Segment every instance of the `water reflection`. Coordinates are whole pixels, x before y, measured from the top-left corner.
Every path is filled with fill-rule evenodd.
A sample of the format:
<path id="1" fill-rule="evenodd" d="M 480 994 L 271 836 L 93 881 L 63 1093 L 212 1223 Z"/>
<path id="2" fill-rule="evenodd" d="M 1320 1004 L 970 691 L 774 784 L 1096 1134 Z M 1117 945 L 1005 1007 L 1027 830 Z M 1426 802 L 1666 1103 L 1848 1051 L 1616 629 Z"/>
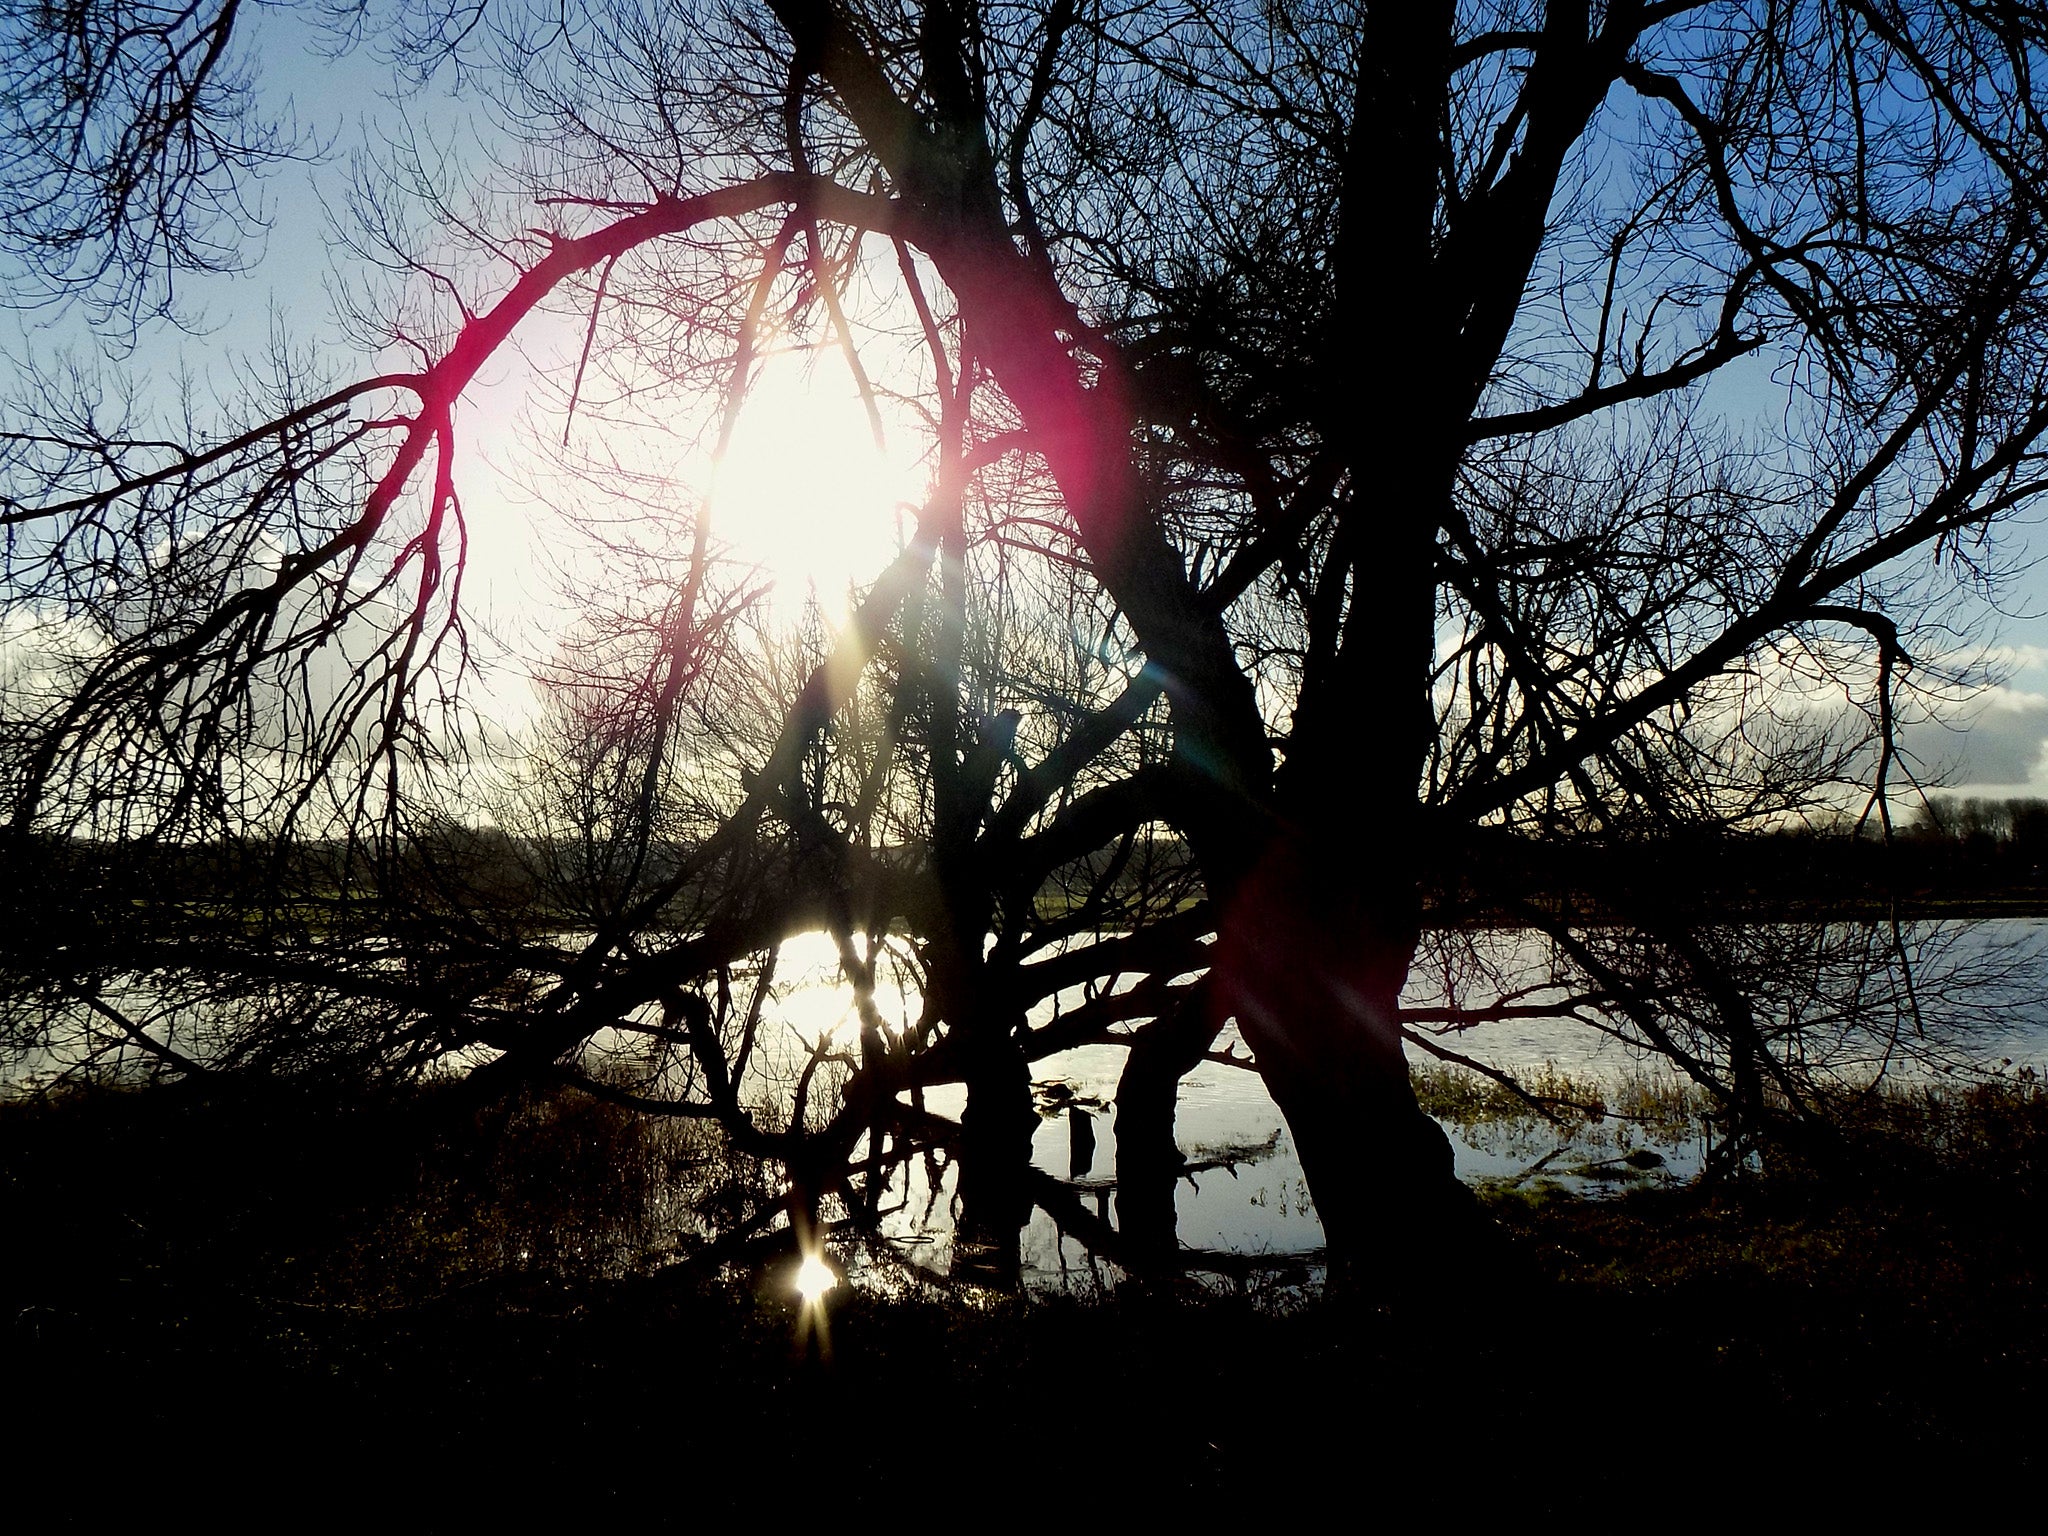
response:
<path id="1" fill-rule="evenodd" d="M 1239 1275 L 1260 1267 L 1298 1273 L 1318 1255 L 1324 1239 L 1289 1132 L 1232 1028 L 1211 1037 L 1199 1027 L 1174 1047 L 1195 1060 L 1184 1075 L 1172 1060 L 1160 1104 L 1145 1105 L 1126 1044 L 1085 1044 L 1033 1060 L 1027 1175 L 983 1204 L 989 1215 L 968 1222 L 976 1191 L 963 1185 L 957 1134 L 967 1096 L 958 1084 L 904 1091 L 896 1123 L 853 1145 L 847 1177 L 821 1180 L 803 1201 L 830 1230 L 838 1257 L 861 1284 L 916 1280 L 1049 1290 L 1112 1286 L 1137 1266 Z M 1553 1123 L 1532 1112 L 1442 1113 L 1461 1179 L 1527 1190 L 1550 1184 L 1592 1193 L 1696 1176 L 1712 1148 L 1711 1129 L 1675 1086 L 1620 1042 L 1567 1018 L 1524 1015 L 1491 1023 L 1483 1037 L 1453 1036 L 1458 1049 L 1520 1074 L 1545 1072 L 1605 1098 L 1605 1114 Z M 741 1097 L 768 1121 L 804 1081 L 813 1104 L 830 1104 L 863 1047 L 862 1017 L 833 940 L 817 933 L 784 942 L 770 971 L 733 979 L 766 995 L 759 1043 L 738 1059 Z M 1985 955 L 2032 954 L 2032 968 L 2003 992 L 1984 991 L 1970 1047 L 1978 1056 L 2036 1067 L 2048 1059 L 2040 920 L 1952 925 L 1959 942 Z M 912 1035 L 923 1007 L 913 963 L 884 939 L 873 948 L 875 988 L 866 1013 L 886 1043 Z M 1460 939 L 1507 991 L 1532 991 L 1534 936 L 1504 930 Z M 787 1217 L 697 1213 L 698 1229 L 769 1241 Z M 646 1037 L 610 1030 L 592 1040 L 586 1059 L 594 1077 L 612 1058 L 647 1061 Z M 170 1019 L 180 1048 L 203 1057 L 224 1020 L 188 1012 Z M 1092 1000 L 1078 990 L 1048 999 L 1027 1020 L 1036 1029 Z M 675 1050 L 668 1090 L 680 1098 L 694 1088 L 689 1053 Z M 108 993 L 146 1018 L 153 1002 L 140 982 Z M 1409 1001 L 1424 1008 L 1445 995 L 1420 971 Z M 1895 1076 L 1933 1069 L 1925 1061 L 1874 1058 Z"/>
<path id="2" fill-rule="evenodd" d="M 1476 1050 L 1487 1063 L 1542 1082 L 1567 1083 L 1604 1101 L 1601 1115 L 1550 1120 L 1537 1113 L 1439 1114 L 1452 1143 L 1457 1174 L 1470 1184 L 1530 1190 L 1553 1187 L 1590 1195 L 1695 1178 L 1715 1145 L 1704 1101 L 1656 1062 L 1571 1018 L 1523 1016 L 1494 1023 Z M 1235 1274 L 1258 1262 L 1282 1269 L 1316 1259 L 1324 1239 L 1291 1137 L 1234 1031 L 1226 1027 L 1177 1085 L 1171 1103 L 1171 1156 L 1165 1222 L 1176 1265 Z M 1120 1045 L 1087 1045 L 1033 1063 L 1041 1121 L 1032 1145 L 1032 1164 L 1046 1191 L 1019 1235 L 1019 1277 L 1029 1288 L 1056 1289 L 1112 1283 L 1130 1258 L 1145 1258 L 1143 1190 L 1130 1176 L 1120 1081 L 1130 1054 Z M 2040 1007 L 2043 924 L 2031 918 L 1957 926 L 1953 942 L 1991 963 L 2026 955 L 2030 969 L 1975 997 L 1976 1016 L 1957 1024 L 1957 1059 L 2032 1062 L 2048 1059 L 2048 1018 Z M 896 1224 L 886 1229 L 922 1271 L 956 1276 L 949 1223 L 953 1170 L 942 1166 L 936 1186 L 923 1170 L 907 1170 Z M 1884 1069 L 1894 1080 L 1914 1081 L 1943 1071 L 1938 1053 L 1898 1056 L 1843 1037 L 1844 1071 Z M 1505 932 L 1483 936 L 1505 993 L 1533 968 L 1534 936 Z M 964 1097 L 957 1088 L 928 1090 L 924 1103 L 938 1114 L 957 1117 Z M 1409 1000 L 1421 1008 L 1440 995 L 1419 975 Z M 1073 1000 L 1054 1000 L 1032 1018 L 1035 1025 Z"/>
<path id="3" fill-rule="evenodd" d="M 1206 1060 L 1182 1082 L 1175 1128 L 1180 1165 L 1172 1195 L 1175 1266 L 1199 1273 L 1302 1272 L 1320 1253 L 1324 1236 L 1287 1128 L 1255 1072 Z M 1046 1058 L 1035 1088 L 1043 1116 L 1031 1149 L 1041 1197 L 1018 1235 L 1015 1282 L 1034 1290 L 1088 1290 L 1123 1278 L 1128 1249 L 1117 1139 L 1096 1129 L 1114 1123 L 1113 1094 L 1124 1053 L 1116 1046 L 1089 1046 Z M 1461 1178 L 1514 1186 L 1541 1181 L 1592 1192 L 1689 1177 L 1701 1166 L 1698 1140 L 1660 1140 L 1619 1120 L 1591 1126 L 1552 1126 L 1532 1116 L 1528 1120 L 1449 1125 Z M 985 1251 L 962 1253 L 955 1223 L 958 1161 L 938 1149 L 904 1162 L 887 1183 L 878 1233 L 901 1257 L 855 1270 L 873 1283 L 908 1265 L 933 1280 L 984 1282 L 993 1271 Z M 926 1108 L 950 1119 L 964 1106 L 963 1090 L 948 1086 L 924 1093 Z"/>
<path id="4" fill-rule="evenodd" d="M 1070 1150 L 1068 1176 L 1070 1182 L 1078 1185 L 1089 1179 L 1093 1172 L 1096 1146 L 1092 1112 L 1075 1105 L 1067 1108 L 1066 1117 L 1068 1122 Z"/>

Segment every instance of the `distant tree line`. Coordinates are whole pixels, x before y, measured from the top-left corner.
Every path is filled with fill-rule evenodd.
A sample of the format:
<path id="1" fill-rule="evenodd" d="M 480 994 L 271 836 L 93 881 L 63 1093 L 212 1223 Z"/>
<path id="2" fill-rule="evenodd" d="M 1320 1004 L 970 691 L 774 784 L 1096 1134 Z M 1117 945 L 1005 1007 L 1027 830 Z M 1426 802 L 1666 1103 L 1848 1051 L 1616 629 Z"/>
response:
<path id="1" fill-rule="evenodd" d="M 1755 834 L 1709 825 L 1593 840 L 1551 838 L 1504 829 L 1439 862 L 1425 878 L 1425 905 L 1433 927 L 1515 920 L 1503 892 L 1597 920 L 1607 906 L 1659 892 L 1659 905 L 1683 907 L 1708 920 L 1772 908 L 1847 914 L 1889 898 L 1936 902 L 1982 895 L 2023 896 L 2037 885 L 2048 902 L 2048 799 L 1937 796 L 1916 807 L 1887 844 L 1871 822 L 1821 821 Z M 586 860 L 573 837 L 553 838 L 449 823 L 437 837 L 416 840 L 390 871 L 380 903 L 355 890 L 345 896 L 349 850 L 313 839 L 283 849 L 259 840 L 157 845 L 144 851 L 83 838 L 52 839 L 46 866 L 68 872 L 24 901 L 16 942 L 45 943 L 48 929 L 68 925 L 73 942 L 82 937 L 81 906 L 126 905 L 121 925 L 132 941 L 143 927 L 169 923 L 181 929 L 246 922 L 253 904 L 276 898 L 279 860 L 289 864 L 291 903 L 305 922 L 349 921 L 403 927 L 406 918 L 460 907 L 476 919 L 560 927 L 600 923 L 619 896 L 598 861 Z M 1165 885 L 1189 903 L 1204 896 L 1200 873 L 1185 840 L 1160 834 L 1135 858 L 1110 848 L 1079 857 L 1036 894 L 1043 916 L 1089 927 L 1106 893 L 1127 899 Z M 926 851 L 908 846 L 873 850 L 875 860 L 910 878 Z M 682 845 L 662 851 L 661 874 L 676 874 L 694 850 Z M 324 889 L 337 910 L 322 914 Z"/>
<path id="2" fill-rule="evenodd" d="M 2009 848 L 2015 856 L 2030 856 L 2037 862 L 2048 861 L 2048 799 L 2025 798 L 1943 797 L 1922 802 L 1907 829 L 1918 839 L 1950 839 L 1982 848 L 1987 845 Z"/>

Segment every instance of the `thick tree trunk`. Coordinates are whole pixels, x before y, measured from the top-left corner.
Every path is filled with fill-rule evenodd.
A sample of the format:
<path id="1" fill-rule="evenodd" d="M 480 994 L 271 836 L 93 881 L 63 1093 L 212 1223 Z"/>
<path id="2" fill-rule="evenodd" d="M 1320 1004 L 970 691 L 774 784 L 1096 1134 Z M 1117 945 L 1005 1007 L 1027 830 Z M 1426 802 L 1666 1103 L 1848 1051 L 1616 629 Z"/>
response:
<path id="1" fill-rule="evenodd" d="M 1234 894 L 1219 936 L 1216 989 L 1218 1012 L 1234 1015 L 1292 1135 L 1327 1241 L 1333 1281 L 1382 1296 L 1459 1289 L 1483 1277 L 1492 1231 L 1469 1190 L 1455 1177 L 1449 1139 L 1417 1105 L 1401 1043 L 1397 1010 L 1417 936 L 1412 888 L 1373 891 L 1373 871 L 1330 855 L 1327 840 L 1291 835 L 1276 840 L 1267 858 Z"/>
<path id="2" fill-rule="evenodd" d="M 1199 1063 L 1223 1022 L 1205 1003 L 1206 991 L 1173 1013 L 1151 1022 L 1133 1040 L 1116 1094 L 1117 1208 L 1119 1230 L 1129 1261 L 1144 1268 L 1169 1262 L 1177 1251 L 1176 1193 L 1184 1162 L 1174 1132 L 1175 1113 L 1180 1080 Z"/>
<path id="3" fill-rule="evenodd" d="M 960 1211 L 955 1230 L 954 1276 L 1005 1289 L 1016 1289 L 1021 1282 L 1021 1234 L 1033 1208 L 1028 1176 L 1037 1116 L 1032 1103 L 1029 1069 L 1013 1033 L 984 1018 L 966 1029 L 963 1074 L 968 1097 L 961 1121 L 959 1195 Z"/>

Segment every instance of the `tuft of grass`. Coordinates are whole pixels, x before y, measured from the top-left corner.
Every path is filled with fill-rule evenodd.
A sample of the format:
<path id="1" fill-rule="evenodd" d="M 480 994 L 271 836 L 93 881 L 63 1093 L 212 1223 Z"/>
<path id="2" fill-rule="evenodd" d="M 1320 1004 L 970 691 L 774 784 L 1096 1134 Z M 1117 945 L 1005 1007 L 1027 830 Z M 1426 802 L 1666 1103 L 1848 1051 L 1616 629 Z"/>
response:
<path id="1" fill-rule="evenodd" d="M 1521 1094 L 1493 1079 L 1452 1063 L 1417 1064 L 1411 1074 L 1421 1106 L 1431 1115 L 1459 1127 L 1549 1125 L 1564 1127 L 1598 1126 L 1612 1119 L 1635 1126 L 1650 1139 L 1677 1140 L 1697 1134 L 1697 1122 L 1711 1102 L 1701 1090 L 1668 1075 L 1636 1070 L 1613 1082 L 1576 1075 L 1550 1061 L 1517 1076 Z"/>

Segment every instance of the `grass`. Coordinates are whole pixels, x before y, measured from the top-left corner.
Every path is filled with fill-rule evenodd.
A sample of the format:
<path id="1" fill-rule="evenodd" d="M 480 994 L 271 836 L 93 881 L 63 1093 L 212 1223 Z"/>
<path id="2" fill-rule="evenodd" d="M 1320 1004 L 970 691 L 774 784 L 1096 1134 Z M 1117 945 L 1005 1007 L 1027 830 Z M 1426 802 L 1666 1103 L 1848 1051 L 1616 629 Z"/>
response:
<path id="1" fill-rule="evenodd" d="M 1499 1198 L 1625 1188 L 1674 1178 L 1671 1165 L 1697 1166 L 1711 1102 L 1704 1093 L 1665 1074 L 1639 1072 L 1614 1082 L 1577 1077 L 1551 1063 L 1520 1075 L 1521 1095 L 1493 1079 L 1457 1066 L 1429 1063 L 1413 1068 L 1418 1096 L 1424 1110 L 1453 1129 L 1466 1146 L 1523 1165 L 1516 1173 L 1474 1179 L 1482 1195 Z"/>
<path id="2" fill-rule="evenodd" d="M 1697 1121 L 1711 1104 L 1705 1093 L 1666 1074 L 1635 1072 L 1615 1082 L 1576 1076 L 1551 1062 L 1518 1076 L 1525 1093 L 1518 1094 L 1497 1081 L 1456 1065 L 1425 1062 L 1410 1069 L 1424 1111 L 1462 1129 L 1493 1125 L 1545 1125 L 1578 1128 L 1597 1127 L 1610 1121 L 1635 1128 L 1642 1137 L 1673 1142 L 1697 1135 Z"/>

